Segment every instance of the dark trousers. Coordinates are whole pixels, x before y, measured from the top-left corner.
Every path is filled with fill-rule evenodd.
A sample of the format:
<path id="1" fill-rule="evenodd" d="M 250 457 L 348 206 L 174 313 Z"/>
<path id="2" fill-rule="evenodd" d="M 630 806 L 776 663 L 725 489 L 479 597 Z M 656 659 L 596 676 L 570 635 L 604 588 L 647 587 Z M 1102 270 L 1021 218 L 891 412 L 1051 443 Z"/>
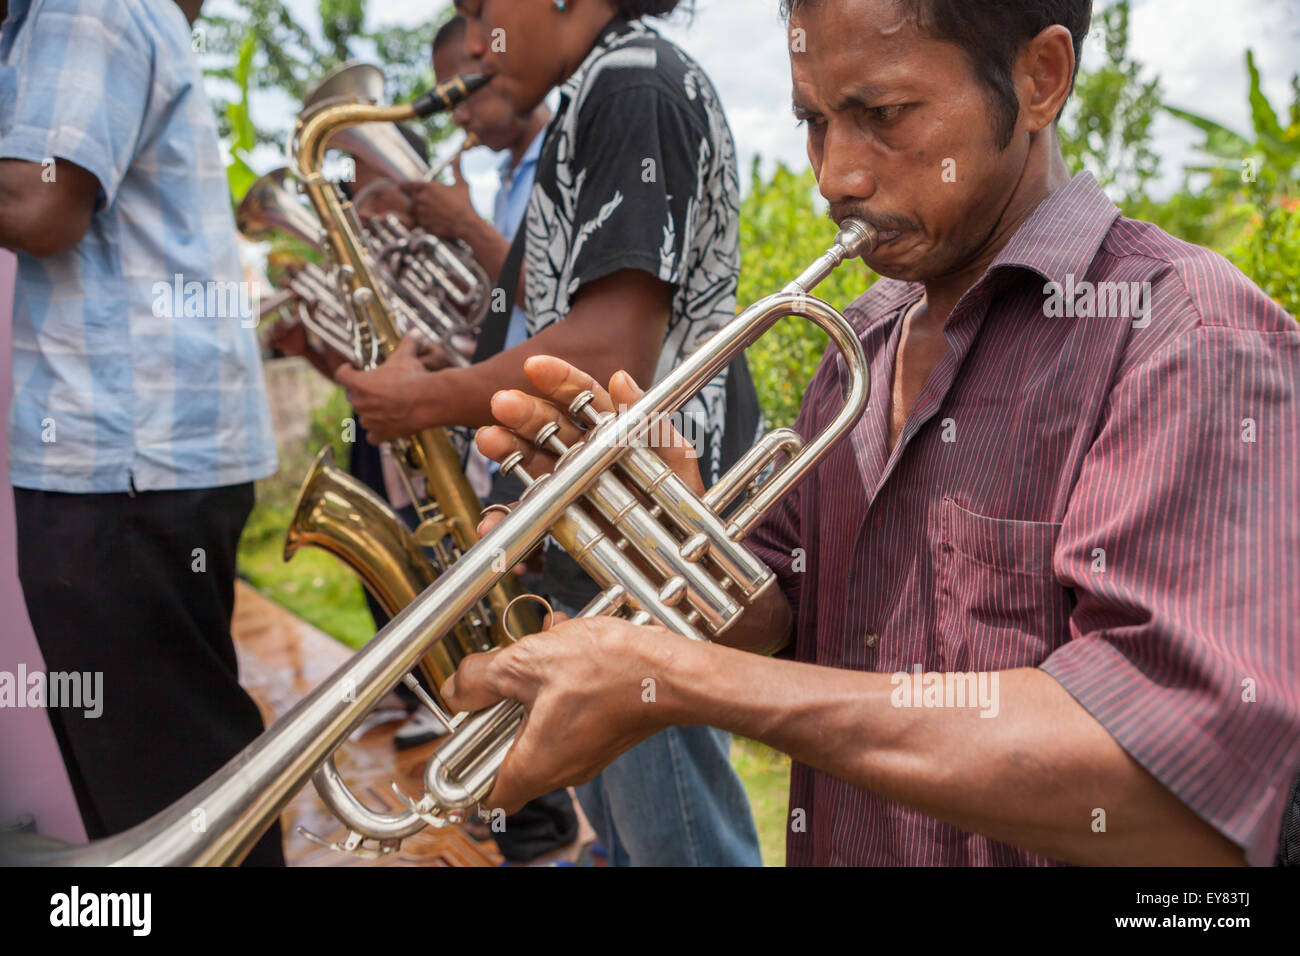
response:
<path id="1" fill-rule="evenodd" d="M 255 498 L 252 483 L 220 488 L 128 494 L 68 494 L 15 489 L 19 573 L 27 607 L 48 672 L 102 672 L 101 714 L 87 717 L 82 709 L 50 707 L 48 711 L 88 835 L 92 840 L 125 830 L 169 806 L 218 770 L 264 730 L 258 707 L 240 685 L 231 633 L 237 542 Z M 278 819 L 246 857 L 246 865 L 284 865 Z"/>

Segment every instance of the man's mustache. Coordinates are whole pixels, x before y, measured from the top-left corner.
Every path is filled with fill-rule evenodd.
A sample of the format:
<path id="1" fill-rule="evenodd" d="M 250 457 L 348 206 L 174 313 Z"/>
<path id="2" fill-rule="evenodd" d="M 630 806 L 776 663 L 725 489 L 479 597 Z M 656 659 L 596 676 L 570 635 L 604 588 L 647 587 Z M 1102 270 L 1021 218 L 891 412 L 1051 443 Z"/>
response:
<path id="1" fill-rule="evenodd" d="M 846 218 L 853 217 L 860 218 L 879 232 L 915 230 L 919 228 L 919 224 L 906 217 L 892 215 L 870 210 L 858 203 L 832 203 L 828 210 L 828 217 L 839 226 Z"/>

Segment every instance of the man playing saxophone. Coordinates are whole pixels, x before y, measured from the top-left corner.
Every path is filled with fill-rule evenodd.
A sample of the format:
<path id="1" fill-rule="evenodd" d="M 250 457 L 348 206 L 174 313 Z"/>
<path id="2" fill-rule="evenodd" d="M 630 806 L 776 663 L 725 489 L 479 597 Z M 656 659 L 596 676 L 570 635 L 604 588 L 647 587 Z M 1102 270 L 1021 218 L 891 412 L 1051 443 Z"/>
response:
<path id="1" fill-rule="evenodd" d="M 767 516 L 748 540 L 779 580 L 716 645 L 691 642 L 666 631 L 603 618 L 570 621 L 495 654 L 469 657 L 444 689 L 455 706 L 474 710 L 513 697 L 529 711 L 488 801 L 509 808 L 533 792 L 583 780 L 664 725 L 715 725 L 760 740 L 793 756 L 787 857 L 792 865 L 1273 864 L 1300 765 L 1300 653 L 1293 624 L 1300 604 L 1300 517 L 1283 507 L 1300 485 L 1300 335 L 1294 320 L 1221 257 L 1121 215 L 1087 172 L 1070 178 L 1055 134 L 1092 14 L 1090 2 L 1003 3 L 998 0 L 787 0 L 795 115 L 808 124 L 808 153 L 834 220 L 856 215 L 877 228 L 880 243 L 864 258 L 884 278 L 846 310 L 870 363 L 870 401 L 853 434 Z M 550 460 L 529 441 L 552 422 L 567 446 L 582 438 L 561 409 L 587 388 L 605 410 L 633 402 L 641 392 L 632 375 L 615 374 L 606 393 L 591 376 L 556 358 L 534 357 L 525 365 L 530 388 L 497 394 L 491 407 L 502 426 L 479 433 L 480 449 L 500 461 L 519 451 L 533 476 Z M 845 362 L 830 354 L 807 391 L 796 431 L 814 434 L 838 409 Z M 1060 294 L 1109 279 L 1145 283 L 1148 307 L 1060 310 Z M 660 453 L 699 492 L 705 486 L 689 456 L 670 446 Z M 1268 440 L 1243 441 L 1242 420 L 1267 424 Z M 636 689 L 651 678 L 659 689 L 654 706 L 639 705 Z"/>
<path id="2" fill-rule="evenodd" d="M 738 267 L 738 182 L 731 134 L 712 85 L 694 62 L 644 24 L 642 16 L 671 13 L 676 0 L 590 0 L 568 4 L 545 0 L 456 4 L 467 21 L 466 52 L 495 77 L 488 89 L 506 97 L 523 115 L 536 108 L 552 88 L 559 88 L 561 108 L 548 129 L 522 229 L 510 247 L 466 211 L 447 210 L 446 193 L 412 189 L 417 216 L 438 216 L 463 234 L 499 281 L 509 307 L 488 316 L 473 367 L 428 373 L 405 346 L 369 374 L 343 369 L 338 375 L 368 429 L 379 439 L 434 425 L 480 426 L 491 422 L 490 396 L 500 388 L 528 388 L 522 365 L 529 356 L 550 351 L 607 375 L 622 367 L 644 385 L 659 379 L 734 313 Z M 704 728 L 672 728 L 641 746 L 577 793 L 613 863 L 757 865 L 760 861 L 752 815 L 730 760 L 727 736 Z M 708 385 L 684 411 L 706 474 L 715 476 L 751 444 L 759 420 L 756 397 L 743 360 Z M 544 588 L 560 609 L 582 607 L 596 590 L 586 575 L 557 550 L 547 553 Z M 524 39 L 498 51 L 486 41 L 496 31 Z M 509 322 L 516 301 L 522 306 L 524 322 Z"/>

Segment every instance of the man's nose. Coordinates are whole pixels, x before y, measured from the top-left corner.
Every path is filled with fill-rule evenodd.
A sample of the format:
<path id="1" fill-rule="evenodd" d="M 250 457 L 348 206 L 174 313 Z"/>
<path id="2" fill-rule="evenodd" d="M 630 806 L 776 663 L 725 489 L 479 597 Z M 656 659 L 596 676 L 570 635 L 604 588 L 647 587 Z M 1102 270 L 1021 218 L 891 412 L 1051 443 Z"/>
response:
<path id="1" fill-rule="evenodd" d="M 472 58 L 481 57 L 486 51 L 486 45 L 482 26 L 477 19 L 467 19 L 467 23 L 465 35 L 465 53 Z"/>
<path id="2" fill-rule="evenodd" d="M 812 157 L 817 176 L 819 189 L 823 197 L 832 204 L 866 200 L 872 197 L 877 188 L 877 180 L 872 168 L 871 153 L 866 143 L 850 123 L 830 123 L 821 144 L 820 155 Z"/>

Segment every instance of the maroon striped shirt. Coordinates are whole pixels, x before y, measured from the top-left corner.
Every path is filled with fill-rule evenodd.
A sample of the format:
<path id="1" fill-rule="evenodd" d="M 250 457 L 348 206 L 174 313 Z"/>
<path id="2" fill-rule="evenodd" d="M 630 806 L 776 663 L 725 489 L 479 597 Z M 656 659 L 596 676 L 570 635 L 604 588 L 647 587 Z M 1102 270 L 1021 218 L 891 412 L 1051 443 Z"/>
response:
<path id="1" fill-rule="evenodd" d="M 871 405 L 853 433 L 751 538 L 754 551 L 775 569 L 797 615 L 793 657 L 817 664 L 875 672 L 971 672 L 1039 666 L 1061 683 L 1144 768 L 1261 865 L 1273 862 L 1286 798 L 1300 760 L 1300 326 L 1221 256 L 1120 215 L 1089 174 L 1081 174 L 1043 202 L 954 309 L 945 328 L 948 350 L 926 382 L 894 451 L 886 454 L 893 369 L 902 316 L 924 293 L 921 285 L 882 279 L 845 312 L 860 334 L 871 369 Z M 804 809 L 803 827 L 787 836 L 789 864 L 1051 864 L 1051 860 L 957 828 L 796 762 L 789 807 Z M 811 436 L 838 408 L 845 363 L 832 349 L 807 390 L 797 430 Z M 1106 283 L 1150 283 L 1150 311 L 1125 313 L 1119 287 Z M 1069 305 L 1044 291 L 1050 281 L 1077 297 Z"/>

